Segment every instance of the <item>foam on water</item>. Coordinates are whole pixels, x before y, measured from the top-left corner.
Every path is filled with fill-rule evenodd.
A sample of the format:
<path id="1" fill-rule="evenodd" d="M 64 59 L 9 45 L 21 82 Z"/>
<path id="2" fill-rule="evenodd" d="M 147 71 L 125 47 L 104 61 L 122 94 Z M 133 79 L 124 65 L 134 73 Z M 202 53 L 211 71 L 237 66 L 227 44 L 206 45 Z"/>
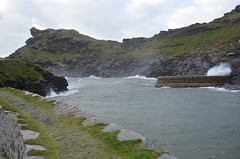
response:
<path id="1" fill-rule="evenodd" d="M 208 76 L 225 76 L 230 75 L 231 71 L 230 65 L 227 63 L 222 63 L 222 64 L 215 66 L 212 68 L 208 70 L 207 75 Z"/>
<path id="2" fill-rule="evenodd" d="M 59 94 L 55 93 L 51 88 L 50 93 L 45 97 L 47 98 L 51 98 L 59 96 L 67 96 L 75 94 L 79 92 L 78 90 L 72 90 L 60 92 Z"/>
<path id="3" fill-rule="evenodd" d="M 158 80 L 155 78 L 148 77 L 144 76 L 137 75 L 133 76 L 130 76 L 123 79 L 139 79 L 152 80 Z"/>
<path id="4" fill-rule="evenodd" d="M 225 92 L 237 93 L 240 92 L 240 90 L 230 90 L 223 87 L 199 87 L 201 88 L 208 89 L 212 91 L 216 91 Z"/>
<path id="5" fill-rule="evenodd" d="M 91 75 L 87 78 L 94 79 L 101 79 L 101 77 L 93 76 L 95 75 Z"/>

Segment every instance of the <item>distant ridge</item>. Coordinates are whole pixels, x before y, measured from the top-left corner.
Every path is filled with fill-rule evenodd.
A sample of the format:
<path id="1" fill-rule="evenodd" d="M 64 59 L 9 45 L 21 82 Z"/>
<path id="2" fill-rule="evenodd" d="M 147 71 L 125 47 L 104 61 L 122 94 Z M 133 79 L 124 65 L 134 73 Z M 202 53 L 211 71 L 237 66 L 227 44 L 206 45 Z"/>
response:
<path id="1" fill-rule="evenodd" d="M 201 24 L 197 23 L 189 26 L 177 29 L 170 29 L 167 31 L 162 31 L 151 38 L 143 38 L 123 39 L 123 43 L 112 41 L 98 40 L 85 35 L 81 34 L 74 30 L 67 30 L 63 29 L 57 30 L 52 29 L 38 30 L 35 28 L 31 28 L 31 33 L 33 37 L 26 41 L 26 45 L 20 48 L 7 58 L 10 59 L 25 61 L 32 61 L 48 69 L 53 73 L 58 75 L 62 75 L 70 77 L 86 77 L 93 75 L 100 77 L 124 77 L 134 75 L 141 75 L 149 77 L 187 75 L 204 75 L 208 69 L 220 63 L 229 63 L 232 70 L 232 78 L 229 84 L 240 84 L 239 68 L 240 64 L 240 4 L 234 9 L 220 18 L 216 19 L 209 23 L 205 23 Z"/>

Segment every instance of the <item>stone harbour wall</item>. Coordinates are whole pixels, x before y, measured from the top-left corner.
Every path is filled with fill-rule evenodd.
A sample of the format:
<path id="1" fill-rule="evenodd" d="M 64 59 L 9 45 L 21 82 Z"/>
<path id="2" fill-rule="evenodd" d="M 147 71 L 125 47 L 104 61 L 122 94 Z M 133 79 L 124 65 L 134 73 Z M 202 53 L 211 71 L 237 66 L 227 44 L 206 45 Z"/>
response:
<path id="1" fill-rule="evenodd" d="M 1 153 L 6 155 L 9 159 L 24 159 L 26 155 L 26 146 L 25 148 L 23 137 L 18 126 L 17 121 L 16 115 L 5 112 L 0 108 L 0 145 Z"/>
<path id="2" fill-rule="evenodd" d="M 230 79 L 230 76 L 159 76 L 157 81 L 155 85 L 157 87 L 167 87 L 165 86 L 174 87 L 201 87 L 220 86 Z"/>

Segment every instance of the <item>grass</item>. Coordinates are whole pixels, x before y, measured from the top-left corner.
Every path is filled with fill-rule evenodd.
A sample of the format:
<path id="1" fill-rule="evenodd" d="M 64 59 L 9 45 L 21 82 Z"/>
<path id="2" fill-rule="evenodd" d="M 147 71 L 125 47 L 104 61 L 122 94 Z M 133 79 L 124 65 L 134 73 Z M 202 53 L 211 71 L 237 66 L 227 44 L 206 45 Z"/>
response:
<path id="1" fill-rule="evenodd" d="M 158 157 L 162 153 L 166 153 L 163 151 L 159 152 L 139 146 L 140 140 L 125 141 L 123 142 L 118 141 L 117 138 L 118 131 L 110 132 L 104 132 L 100 131 L 107 125 L 103 124 L 99 124 L 92 126 L 85 126 L 81 123 L 86 119 L 82 117 L 77 118 L 70 114 L 58 116 L 54 113 L 53 106 L 53 101 L 39 101 L 40 97 L 37 96 L 33 97 L 30 95 L 25 95 L 24 91 L 13 89 L 5 88 L 7 89 L 0 89 L 0 94 L 3 93 L 12 96 L 12 98 L 21 99 L 25 106 L 20 110 L 16 104 L 10 104 L 6 101 L 0 98 L 0 103 L 4 109 L 17 112 L 21 115 L 18 116 L 23 119 L 18 121 L 21 123 L 25 123 L 28 125 L 24 128 L 39 132 L 40 132 L 39 137 L 33 140 L 29 140 L 24 143 L 29 144 L 43 145 L 48 151 L 30 151 L 28 155 L 41 155 L 47 158 L 59 158 L 59 154 L 64 153 L 60 151 L 62 144 L 70 150 L 73 155 L 77 155 L 77 152 L 86 150 L 90 152 L 94 155 L 93 152 L 100 153 L 102 158 L 108 158 L 110 155 L 114 158 L 129 159 L 153 159 Z M 74 134 L 79 133 L 83 135 L 82 138 L 78 139 L 70 136 Z M 31 112 L 26 112 L 27 108 L 31 108 Z M 36 118 L 44 119 L 43 121 L 35 120 Z M 46 122 L 45 117 L 49 120 Z M 70 139 L 66 138 L 64 137 L 70 137 Z M 70 146 L 74 144 L 76 146 Z"/>
<path id="2" fill-rule="evenodd" d="M 56 31 L 52 30 L 36 36 L 35 44 L 27 45 L 19 49 L 18 53 L 12 54 L 10 57 L 14 59 L 23 60 L 30 60 L 34 62 L 40 62 L 44 63 L 50 61 L 56 65 L 59 61 L 63 64 L 81 59 L 86 62 L 95 62 L 97 61 L 102 62 L 110 58 L 116 61 L 134 60 L 137 60 L 150 57 L 162 57 L 168 59 L 175 59 L 202 56 L 204 54 L 208 54 L 214 50 L 216 52 L 227 51 L 231 49 L 240 49 L 235 46 L 228 45 L 236 41 L 234 40 L 239 39 L 240 29 L 240 23 L 218 23 L 213 22 L 209 23 L 194 25 L 188 28 L 184 28 L 171 32 L 167 35 L 160 38 L 156 37 L 149 38 L 145 38 L 141 41 L 132 39 L 126 47 L 124 43 L 112 42 L 95 39 L 69 31 Z M 67 45 L 58 51 L 62 53 L 53 53 L 50 51 L 45 51 L 50 48 L 59 49 L 57 43 L 64 41 L 64 42 L 60 44 Z M 236 13 L 227 16 L 223 19 L 228 19 L 231 21 L 239 19 L 240 13 Z M 204 28 L 207 30 L 193 33 L 192 35 L 181 35 L 183 31 L 187 33 L 193 29 L 194 30 Z M 34 48 L 36 44 L 38 47 Z"/>
<path id="3" fill-rule="evenodd" d="M 17 79 L 21 79 L 27 83 L 32 82 L 30 81 L 35 81 L 43 79 L 43 78 L 41 73 L 34 70 L 34 67 L 30 67 L 25 63 L 18 61 L 14 61 L 2 60 L 4 61 L 0 61 L 0 85 L 4 84 L 7 81 L 16 81 Z"/>
<path id="4" fill-rule="evenodd" d="M 43 156 L 47 157 L 48 158 L 53 158 L 57 157 L 58 151 L 56 148 L 57 146 L 56 142 L 52 139 L 52 137 L 48 134 L 44 132 L 44 128 L 40 126 L 41 125 L 27 115 L 29 114 L 27 114 L 15 107 L 11 105 L 7 102 L 1 98 L 0 99 L 0 103 L 4 110 L 13 111 L 13 112 L 17 112 L 19 113 L 18 118 L 24 119 L 24 120 L 27 125 L 26 128 L 24 125 L 24 130 L 30 130 L 40 132 L 40 134 L 35 143 L 38 145 L 41 145 L 47 148 L 48 150 L 49 151 L 45 151 Z M 15 90 L 11 89 L 5 89 L 8 92 L 14 92 L 14 94 L 16 94 Z M 2 91 L 3 89 L 0 89 Z"/>

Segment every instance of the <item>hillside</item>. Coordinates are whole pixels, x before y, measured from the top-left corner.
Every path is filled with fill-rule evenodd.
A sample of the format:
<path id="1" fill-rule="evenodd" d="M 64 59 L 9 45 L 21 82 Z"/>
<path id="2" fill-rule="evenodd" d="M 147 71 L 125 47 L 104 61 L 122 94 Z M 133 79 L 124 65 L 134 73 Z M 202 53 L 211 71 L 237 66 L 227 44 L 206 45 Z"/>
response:
<path id="1" fill-rule="evenodd" d="M 220 63 L 226 62 L 231 64 L 233 78 L 231 83 L 236 84 L 240 84 L 239 76 L 240 68 L 239 69 L 240 59 L 240 5 L 233 10 L 222 17 L 214 20 L 209 23 L 205 23 L 201 24 L 197 23 L 184 28 L 174 29 L 166 31 L 162 31 L 151 38 L 142 38 L 124 39 L 122 43 L 111 41 L 98 40 L 81 34 L 74 30 L 66 30 L 62 29 L 58 30 L 49 29 L 45 30 L 38 30 L 35 28 L 31 28 L 31 33 L 33 37 L 26 41 L 26 45 L 16 51 L 7 58 L 11 59 L 25 61 L 29 60 L 49 69 L 53 74 L 62 75 L 70 77 L 84 77 L 92 75 L 104 77 L 120 77 L 138 74 L 153 77 L 168 75 L 202 75 L 206 73 L 208 69 Z"/>
<path id="2" fill-rule="evenodd" d="M 54 90 L 57 94 L 61 91 L 66 91 L 67 89 L 68 84 L 65 78 L 63 77 L 54 76 L 53 74 L 39 66 L 29 62 L 11 61 L 7 60 L 1 60 L 0 63 L 0 87 L 11 87 L 15 88 L 29 91 L 40 95 L 45 96 L 50 92 L 50 89 Z"/>

